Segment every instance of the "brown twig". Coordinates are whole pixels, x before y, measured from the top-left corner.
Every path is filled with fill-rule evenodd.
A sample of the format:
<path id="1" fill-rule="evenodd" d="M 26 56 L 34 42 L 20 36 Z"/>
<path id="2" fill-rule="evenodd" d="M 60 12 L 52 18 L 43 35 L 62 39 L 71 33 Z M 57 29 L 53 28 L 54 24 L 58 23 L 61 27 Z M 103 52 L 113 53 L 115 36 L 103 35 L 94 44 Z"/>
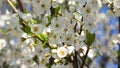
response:
<path id="1" fill-rule="evenodd" d="M 118 17 L 119 27 L 118 28 L 120 34 L 120 17 Z"/>
<path id="2" fill-rule="evenodd" d="M 16 14 L 17 12 L 18 14 L 18 11 L 15 7 L 10 0 L 6 0 L 7 2 Z"/>
<path id="3" fill-rule="evenodd" d="M 21 0 L 16 0 L 19 6 L 20 10 L 20 11 L 24 13 L 25 11 L 25 9 Z"/>
<path id="4" fill-rule="evenodd" d="M 88 48 L 84 57 L 83 56 L 83 60 L 80 68 L 83 68 L 85 64 L 87 57 L 88 54 L 90 49 L 90 46 L 86 47 Z"/>
<path id="5" fill-rule="evenodd" d="M 78 63 L 77 56 L 77 52 L 75 50 L 75 55 L 73 57 L 73 68 L 78 68 L 78 64 L 77 61 Z"/>
<path id="6" fill-rule="evenodd" d="M 82 61 L 82 59 L 77 51 L 75 49 L 75 53 L 73 57 L 73 68 L 79 68 L 81 66 L 79 65 L 80 63 L 79 57 Z M 76 28 L 78 24 L 76 22 L 74 29 L 75 31 L 73 32 L 77 32 L 76 31 L 80 34 L 78 35 L 81 35 L 83 25 L 80 26 L 80 31 L 77 31 Z"/>

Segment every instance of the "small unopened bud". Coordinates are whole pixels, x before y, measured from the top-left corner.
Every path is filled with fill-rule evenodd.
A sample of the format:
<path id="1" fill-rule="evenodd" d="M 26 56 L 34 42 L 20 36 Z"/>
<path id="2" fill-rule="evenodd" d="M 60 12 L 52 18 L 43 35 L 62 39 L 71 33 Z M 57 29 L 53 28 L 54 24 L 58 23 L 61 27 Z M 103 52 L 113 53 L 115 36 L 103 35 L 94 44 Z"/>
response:
<path id="1" fill-rule="evenodd" d="M 46 54 L 44 55 L 46 58 L 50 56 L 50 54 Z"/>
<path id="2" fill-rule="evenodd" d="M 62 60 L 60 59 L 55 59 L 54 62 L 56 63 L 58 63 Z"/>

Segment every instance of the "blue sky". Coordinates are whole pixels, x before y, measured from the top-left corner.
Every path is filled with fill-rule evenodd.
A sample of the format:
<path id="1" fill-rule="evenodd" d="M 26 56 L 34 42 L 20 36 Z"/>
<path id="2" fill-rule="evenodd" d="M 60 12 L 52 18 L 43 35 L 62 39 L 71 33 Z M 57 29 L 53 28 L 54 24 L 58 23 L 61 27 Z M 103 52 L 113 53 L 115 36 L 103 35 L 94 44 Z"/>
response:
<path id="1" fill-rule="evenodd" d="M 118 18 L 116 17 L 110 16 L 109 19 L 110 19 L 109 23 L 109 27 L 110 25 L 112 29 L 110 33 L 112 35 L 117 35 L 119 33 L 118 28 L 115 27 L 118 26 Z M 101 40 L 103 45 L 106 45 L 106 39 L 105 41 L 104 37 L 106 33 L 104 29 L 102 24 L 100 22 L 98 25 L 98 28 L 101 33 L 99 34 L 96 33 L 97 38 Z M 105 68 L 118 68 L 118 64 L 115 64 L 108 62 L 106 63 L 105 64 Z M 99 55 L 101 56 L 96 57 L 98 58 L 93 62 L 97 62 L 96 63 L 98 66 L 103 59 L 103 56 Z M 106 5 L 99 11 L 102 13 L 106 14 L 108 10 L 110 10 Z M 116 48 L 117 48 L 117 47 L 116 46 Z"/>

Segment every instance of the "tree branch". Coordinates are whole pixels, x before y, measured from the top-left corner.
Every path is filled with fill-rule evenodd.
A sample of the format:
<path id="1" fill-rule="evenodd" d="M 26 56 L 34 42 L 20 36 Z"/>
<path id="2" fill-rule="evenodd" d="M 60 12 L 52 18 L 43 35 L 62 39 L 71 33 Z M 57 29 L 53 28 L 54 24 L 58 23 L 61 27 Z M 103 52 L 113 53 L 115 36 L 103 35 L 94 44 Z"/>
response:
<path id="1" fill-rule="evenodd" d="M 20 11 L 24 13 L 25 11 L 25 9 L 21 0 L 17 0 L 18 6 L 19 4 Z"/>
<path id="2" fill-rule="evenodd" d="M 119 27 L 118 28 L 120 34 L 120 17 L 118 17 Z"/>
<path id="3" fill-rule="evenodd" d="M 78 65 L 77 60 L 78 62 L 77 57 L 77 53 L 75 49 L 75 55 L 73 57 L 73 68 L 78 68 Z"/>
<path id="4" fill-rule="evenodd" d="M 83 58 L 82 64 L 80 68 L 83 68 L 85 64 L 87 57 L 88 54 L 90 49 L 90 46 L 88 46 L 88 48 L 84 57 Z"/>
<path id="5" fill-rule="evenodd" d="M 15 7 L 10 0 L 6 0 L 7 2 L 16 14 L 17 12 L 18 14 L 18 11 Z"/>

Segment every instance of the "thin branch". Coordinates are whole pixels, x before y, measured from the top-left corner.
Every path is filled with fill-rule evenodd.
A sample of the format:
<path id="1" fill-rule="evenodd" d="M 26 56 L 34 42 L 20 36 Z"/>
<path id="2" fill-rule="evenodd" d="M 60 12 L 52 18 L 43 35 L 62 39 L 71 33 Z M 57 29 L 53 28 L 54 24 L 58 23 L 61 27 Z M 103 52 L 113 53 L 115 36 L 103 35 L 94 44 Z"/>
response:
<path id="1" fill-rule="evenodd" d="M 83 24 L 82 26 L 81 24 L 80 29 L 79 35 L 81 35 L 82 30 L 83 28 Z"/>
<path id="2" fill-rule="evenodd" d="M 120 34 L 120 17 L 118 17 L 119 25 L 118 29 Z"/>
<path id="3" fill-rule="evenodd" d="M 21 0 L 17 0 L 18 6 L 19 4 L 20 11 L 24 13 L 25 11 L 25 9 Z"/>
<path id="4" fill-rule="evenodd" d="M 7 0 L 7 2 L 11 7 L 15 13 L 18 13 L 18 11 L 15 7 L 10 0 Z"/>
<path id="5" fill-rule="evenodd" d="M 77 56 L 77 52 L 75 50 L 75 55 L 73 57 L 73 68 L 78 68 L 78 64 L 77 61 L 78 63 Z"/>
<path id="6" fill-rule="evenodd" d="M 82 61 L 82 56 L 81 58 L 79 54 L 75 49 L 75 53 L 73 57 L 73 68 L 79 68 L 80 64 L 79 66 L 80 62 L 81 61 L 77 59 L 80 58 Z M 78 24 L 76 23 L 74 27 L 74 32 L 76 32 L 76 31 L 80 34 L 78 35 L 81 35 L 82 29 L 82 27 L 83 25 L 80 26 L 80 31 L 81 32 L 77 31 L 76 28 Z"/>
<path id="7" fill-rule="evenodd" d="M 80 68 L 83 68 L 85 64 L 87 57 L 88 54 L 90 49 L 90 46 L 88 46 L 88 48 L 84 57 L 83 58 L 82 64 Z"/>

